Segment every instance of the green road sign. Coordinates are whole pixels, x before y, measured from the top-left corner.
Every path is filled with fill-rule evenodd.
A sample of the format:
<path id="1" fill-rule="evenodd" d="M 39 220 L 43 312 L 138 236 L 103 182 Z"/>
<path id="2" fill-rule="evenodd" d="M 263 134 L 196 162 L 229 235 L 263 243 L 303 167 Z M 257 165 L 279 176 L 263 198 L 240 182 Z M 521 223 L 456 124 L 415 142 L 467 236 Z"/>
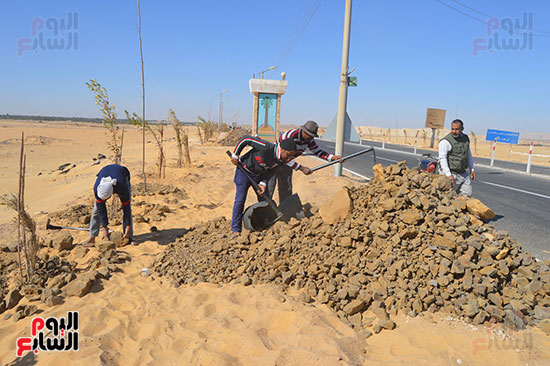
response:
<path id="1" fill-rule="evenodd" d="M 358 85 L 357 82 L 357 77 L 348 77 L 348 86 L 352 87 L 356 87 Z"/>

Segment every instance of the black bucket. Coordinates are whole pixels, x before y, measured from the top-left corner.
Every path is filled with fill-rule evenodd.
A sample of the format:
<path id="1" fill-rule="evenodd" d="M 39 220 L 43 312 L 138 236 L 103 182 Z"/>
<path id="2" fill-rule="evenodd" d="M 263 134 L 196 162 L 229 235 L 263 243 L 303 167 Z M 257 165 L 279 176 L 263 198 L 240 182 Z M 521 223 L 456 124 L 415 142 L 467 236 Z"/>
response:
<path id="1" fill-rule="evenodd" d="M 291 217 L 304 218 L 299 216 L 303 209 L 301 201 L 297 193 L 295 193 L 286 199 L 282 202 L 280 204 L 278 208 L 283 214 L 285 219 L 290 219 Z"/>
<path id="2" fill-rule="evenodd" d="M 304 217 L 301 200 L 297 194 L 293 194 L 282 202 L 279 207 L 280 215 L 278 215 L 277 211 L 265 201 L 261 201 L 250 206 L 244 211 L 243 218 L 244 226 L 247 230 L 254 231 L 261 231 L 267 229 L 276 222 L 281 219 L 285 219 L 286 220 L 295 217 L 300 219 Z"/>
<path id="3" fill-rule="evenodd" d="M 264 201 L 261 201 L 248 207 L 243 214 L 243 218 L 244 226 L 247 230 L 254 231 L 261 231 L 267 229 L 277 221 L 282 218 L 282 214 L 278 215 L 276 211 L 270 206 L 268 202 Z"/>

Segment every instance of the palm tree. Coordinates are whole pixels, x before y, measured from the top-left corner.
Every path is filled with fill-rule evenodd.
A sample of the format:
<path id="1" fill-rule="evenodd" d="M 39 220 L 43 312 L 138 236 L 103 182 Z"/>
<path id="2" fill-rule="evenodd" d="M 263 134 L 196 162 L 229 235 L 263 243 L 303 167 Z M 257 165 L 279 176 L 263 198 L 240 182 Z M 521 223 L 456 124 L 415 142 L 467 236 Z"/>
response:
<path id="1" fill-rule="evenodd" d="M 262 127 L 268 127 L 268 113 L 269 107 L 271 107 L 273 103 L 273 99 L 269 97 L 265 96 L 267 97 L 262 98 L 261 103 L 262 107 L 263 105 L 265 109 L 265 115 L 264 126 Z"/>

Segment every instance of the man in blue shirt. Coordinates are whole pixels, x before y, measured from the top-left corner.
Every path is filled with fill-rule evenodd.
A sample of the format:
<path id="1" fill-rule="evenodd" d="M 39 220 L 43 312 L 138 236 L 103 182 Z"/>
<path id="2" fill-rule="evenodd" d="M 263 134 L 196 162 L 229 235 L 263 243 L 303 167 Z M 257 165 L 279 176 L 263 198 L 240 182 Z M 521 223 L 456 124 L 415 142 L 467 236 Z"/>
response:
<path id="1" fill-rule="evenodd" d="M 119 196 L 123 209 L 123 238 L 135 244 L 132 240 L 133 236 L 133 231 L 131 205 L 131 194 L 130 175 L 129 171 L 126 167 L 115 164 L 104 166 L 97 175 L 97 178 L 93 188 L 95 200 L 90 222 L 90 237 L 86 243 L 94 243 L 99 233 L 100 225 L 102 229 L 102 239 L 110 240 L 109 224 L 107 210 L 105 202 L 115 193 Z"/>

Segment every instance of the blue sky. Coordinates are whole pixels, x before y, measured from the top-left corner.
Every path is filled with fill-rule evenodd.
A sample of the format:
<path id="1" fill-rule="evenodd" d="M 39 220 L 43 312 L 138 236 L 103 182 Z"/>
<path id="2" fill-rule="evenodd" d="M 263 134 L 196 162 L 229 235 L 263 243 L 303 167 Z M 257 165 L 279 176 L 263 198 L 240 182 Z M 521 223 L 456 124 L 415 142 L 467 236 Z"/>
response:
<path id="1" fill-rule="evenodd" d="M 449 8 L 437 0 L 398 1 L 355 0 L 353 4 L 350 57 L 350 68 L 355 67 L 359 86 L 348 90 L 348 112 L 355 124 L 397 128 L 422 128 L 427 107 L 447 109 L 446 125 L 456 116 L 464 120 L 467 132 L 483 133 L 489 128 L 526 132 L 550 132 L 550 118 L 547 110 L 550 79 L 550 3 L 543 1 L 440 0 L 485 22 L 490 21 L 483 13 L 499 19 L 522 19 L 523 12 L 533 13 L 534 28 L 521 31 L 533 35 L 533 46 L 522 51 L 484 50 L 473 56 L 473 41 L 478 38 L 485 42 L 496 33 L 505 40 L 510 35 L 500 28 L 487 35 L 487 25 Z M 276 79 L 285 70 L 289 84 L 281 106 L 281 123 L 299 124 L 311 118 L 326 126 L 337 112 L 345 1 L 323 0 L 299 40 L 280 65 L 280 57 L 318 0 L 238 1 L 142 1 L 142 34 L 144 51 L 147 119 L 165 119 L 171 107 L 182 121 L 195 121 L 199 115 L 217 120 L 218 95 L 224 88 L 224 117 L 245 124 L 252 120 L 252 96 L 247 87 L 251 75 L 276 64 L 278 68 L 268 75 Z M 141 84 L 136 1 L 23 1 L 2 1 L 0 16 L 0 62 L 1 66 L 0 113 L 97 117 L 101 114 L 84 82 L 94 77 L 107 89 L 120 117 L 125 109 L 141 113 Z M 18 39 L 33 38 L 30 27 L 34 18 L 67 18 L 69 12 L 78 12 L 78 49 L 26 51 L 18 57 Z M 44 38 L 52 37 L 51 32 L 44 29 Z"/>

